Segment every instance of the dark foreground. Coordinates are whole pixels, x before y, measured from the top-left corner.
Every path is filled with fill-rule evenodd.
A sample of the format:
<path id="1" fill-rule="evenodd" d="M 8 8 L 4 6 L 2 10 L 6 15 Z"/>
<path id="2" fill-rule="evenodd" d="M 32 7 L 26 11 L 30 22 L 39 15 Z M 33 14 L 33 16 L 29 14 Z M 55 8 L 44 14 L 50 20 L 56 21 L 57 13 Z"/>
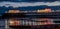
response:
<path id="1" fill-rule="evenodd" d="M 39 26 L 10 26 L 10 28 L 17 29 L 60 29 L 60 25 L 43 25 Z"/>

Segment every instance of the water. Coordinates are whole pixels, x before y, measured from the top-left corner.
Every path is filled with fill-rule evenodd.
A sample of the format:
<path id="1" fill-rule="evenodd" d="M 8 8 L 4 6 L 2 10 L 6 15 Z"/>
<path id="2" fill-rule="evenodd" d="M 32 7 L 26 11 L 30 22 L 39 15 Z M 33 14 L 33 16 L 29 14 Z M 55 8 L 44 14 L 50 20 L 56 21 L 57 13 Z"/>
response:
<path id="1" fill-rule="evenodd" d="M 5 29 L 5 20 L 4 19 L 0 19 L 0 29 Z M 57 19 L 52 19 L 55 20 Z M 58 18 L 57 20 L 59 20 Z"/>
<path id="2" fill-rule="evenodd" d="M 1 20 L 0 21 L 0 29 L 5 29 L 5 20 L 3 19 Z"/>

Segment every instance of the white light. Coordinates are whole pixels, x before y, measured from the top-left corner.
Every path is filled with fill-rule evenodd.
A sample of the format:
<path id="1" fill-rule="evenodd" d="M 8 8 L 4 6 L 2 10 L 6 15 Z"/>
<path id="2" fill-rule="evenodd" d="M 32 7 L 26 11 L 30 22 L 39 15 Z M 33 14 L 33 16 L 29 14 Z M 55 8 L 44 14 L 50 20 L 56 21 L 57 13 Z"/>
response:
<path id="1" fill-rule="evenodd" d="M 15 21 L 10 21 L 10 24 L 13 24 L 14 22 Z"/>

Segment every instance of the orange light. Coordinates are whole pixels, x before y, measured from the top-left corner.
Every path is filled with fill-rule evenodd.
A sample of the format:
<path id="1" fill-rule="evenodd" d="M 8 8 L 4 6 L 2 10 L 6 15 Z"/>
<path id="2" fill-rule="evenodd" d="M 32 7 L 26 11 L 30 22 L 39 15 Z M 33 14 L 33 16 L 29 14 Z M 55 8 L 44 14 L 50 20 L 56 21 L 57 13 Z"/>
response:
<path id="1" fill-rule="evenodd" d="M 53 11 L 49 8 L 45 8 L 44 10 L 37 10 L 37 12 L 41 12 L 48 13 Z"/>
<path id="2" fill-rule="evenodd" d="M 21 11 L 17 10 L 9 10 L 8 13 L 19 13 Z"/>
<path id="3" fill-rule="evenodd" d="M 13 26 L 20 25 L 20 21 L 15 20 L 13 21 L 9 21 L 9 24 Z"/>
<path id="4" fill-rule="evenodd" d="M 51 12 L 53 10 L 49 9 L 46 8 L 45 11 L 47 12 Z"/>
<path id="5" fill-rule="evenodd" d="M 49 18 L 39 18 L 39 19 L 44 21 L 37 22 L 37 24 L 42 25 L 54 24 L 53 23 L 53 21 L 50 21 L 53 19 Z"/>

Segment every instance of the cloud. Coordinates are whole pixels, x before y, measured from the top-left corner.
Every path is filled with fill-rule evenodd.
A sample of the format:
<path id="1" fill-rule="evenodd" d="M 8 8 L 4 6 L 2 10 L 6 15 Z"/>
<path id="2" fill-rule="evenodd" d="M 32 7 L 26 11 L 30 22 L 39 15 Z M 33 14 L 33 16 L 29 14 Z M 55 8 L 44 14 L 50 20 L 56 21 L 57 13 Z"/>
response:
<path id="1" fill-rule="evenodd" d="M 56 1 L 60 1 L 60 0 L 0 0 L 1 1 L 6 1 L 17 2 L 43 2 L 41 1 L 46 2 L 51 2 Z"/>
<path id="2" fill-rule="evenodd" d="M 58 1 L 54 1 L 56 2 L 33 2 L 35 3 L 31 2 L 32 3 L 24 2 L 0 2 L 0 6 L 4 6 L 9 7 L 9 6 L 18 7 L 23 7 L 34 6 L 39 6 L 43 5 L 52 6 L 60 6 L 60 2 Z"/>

